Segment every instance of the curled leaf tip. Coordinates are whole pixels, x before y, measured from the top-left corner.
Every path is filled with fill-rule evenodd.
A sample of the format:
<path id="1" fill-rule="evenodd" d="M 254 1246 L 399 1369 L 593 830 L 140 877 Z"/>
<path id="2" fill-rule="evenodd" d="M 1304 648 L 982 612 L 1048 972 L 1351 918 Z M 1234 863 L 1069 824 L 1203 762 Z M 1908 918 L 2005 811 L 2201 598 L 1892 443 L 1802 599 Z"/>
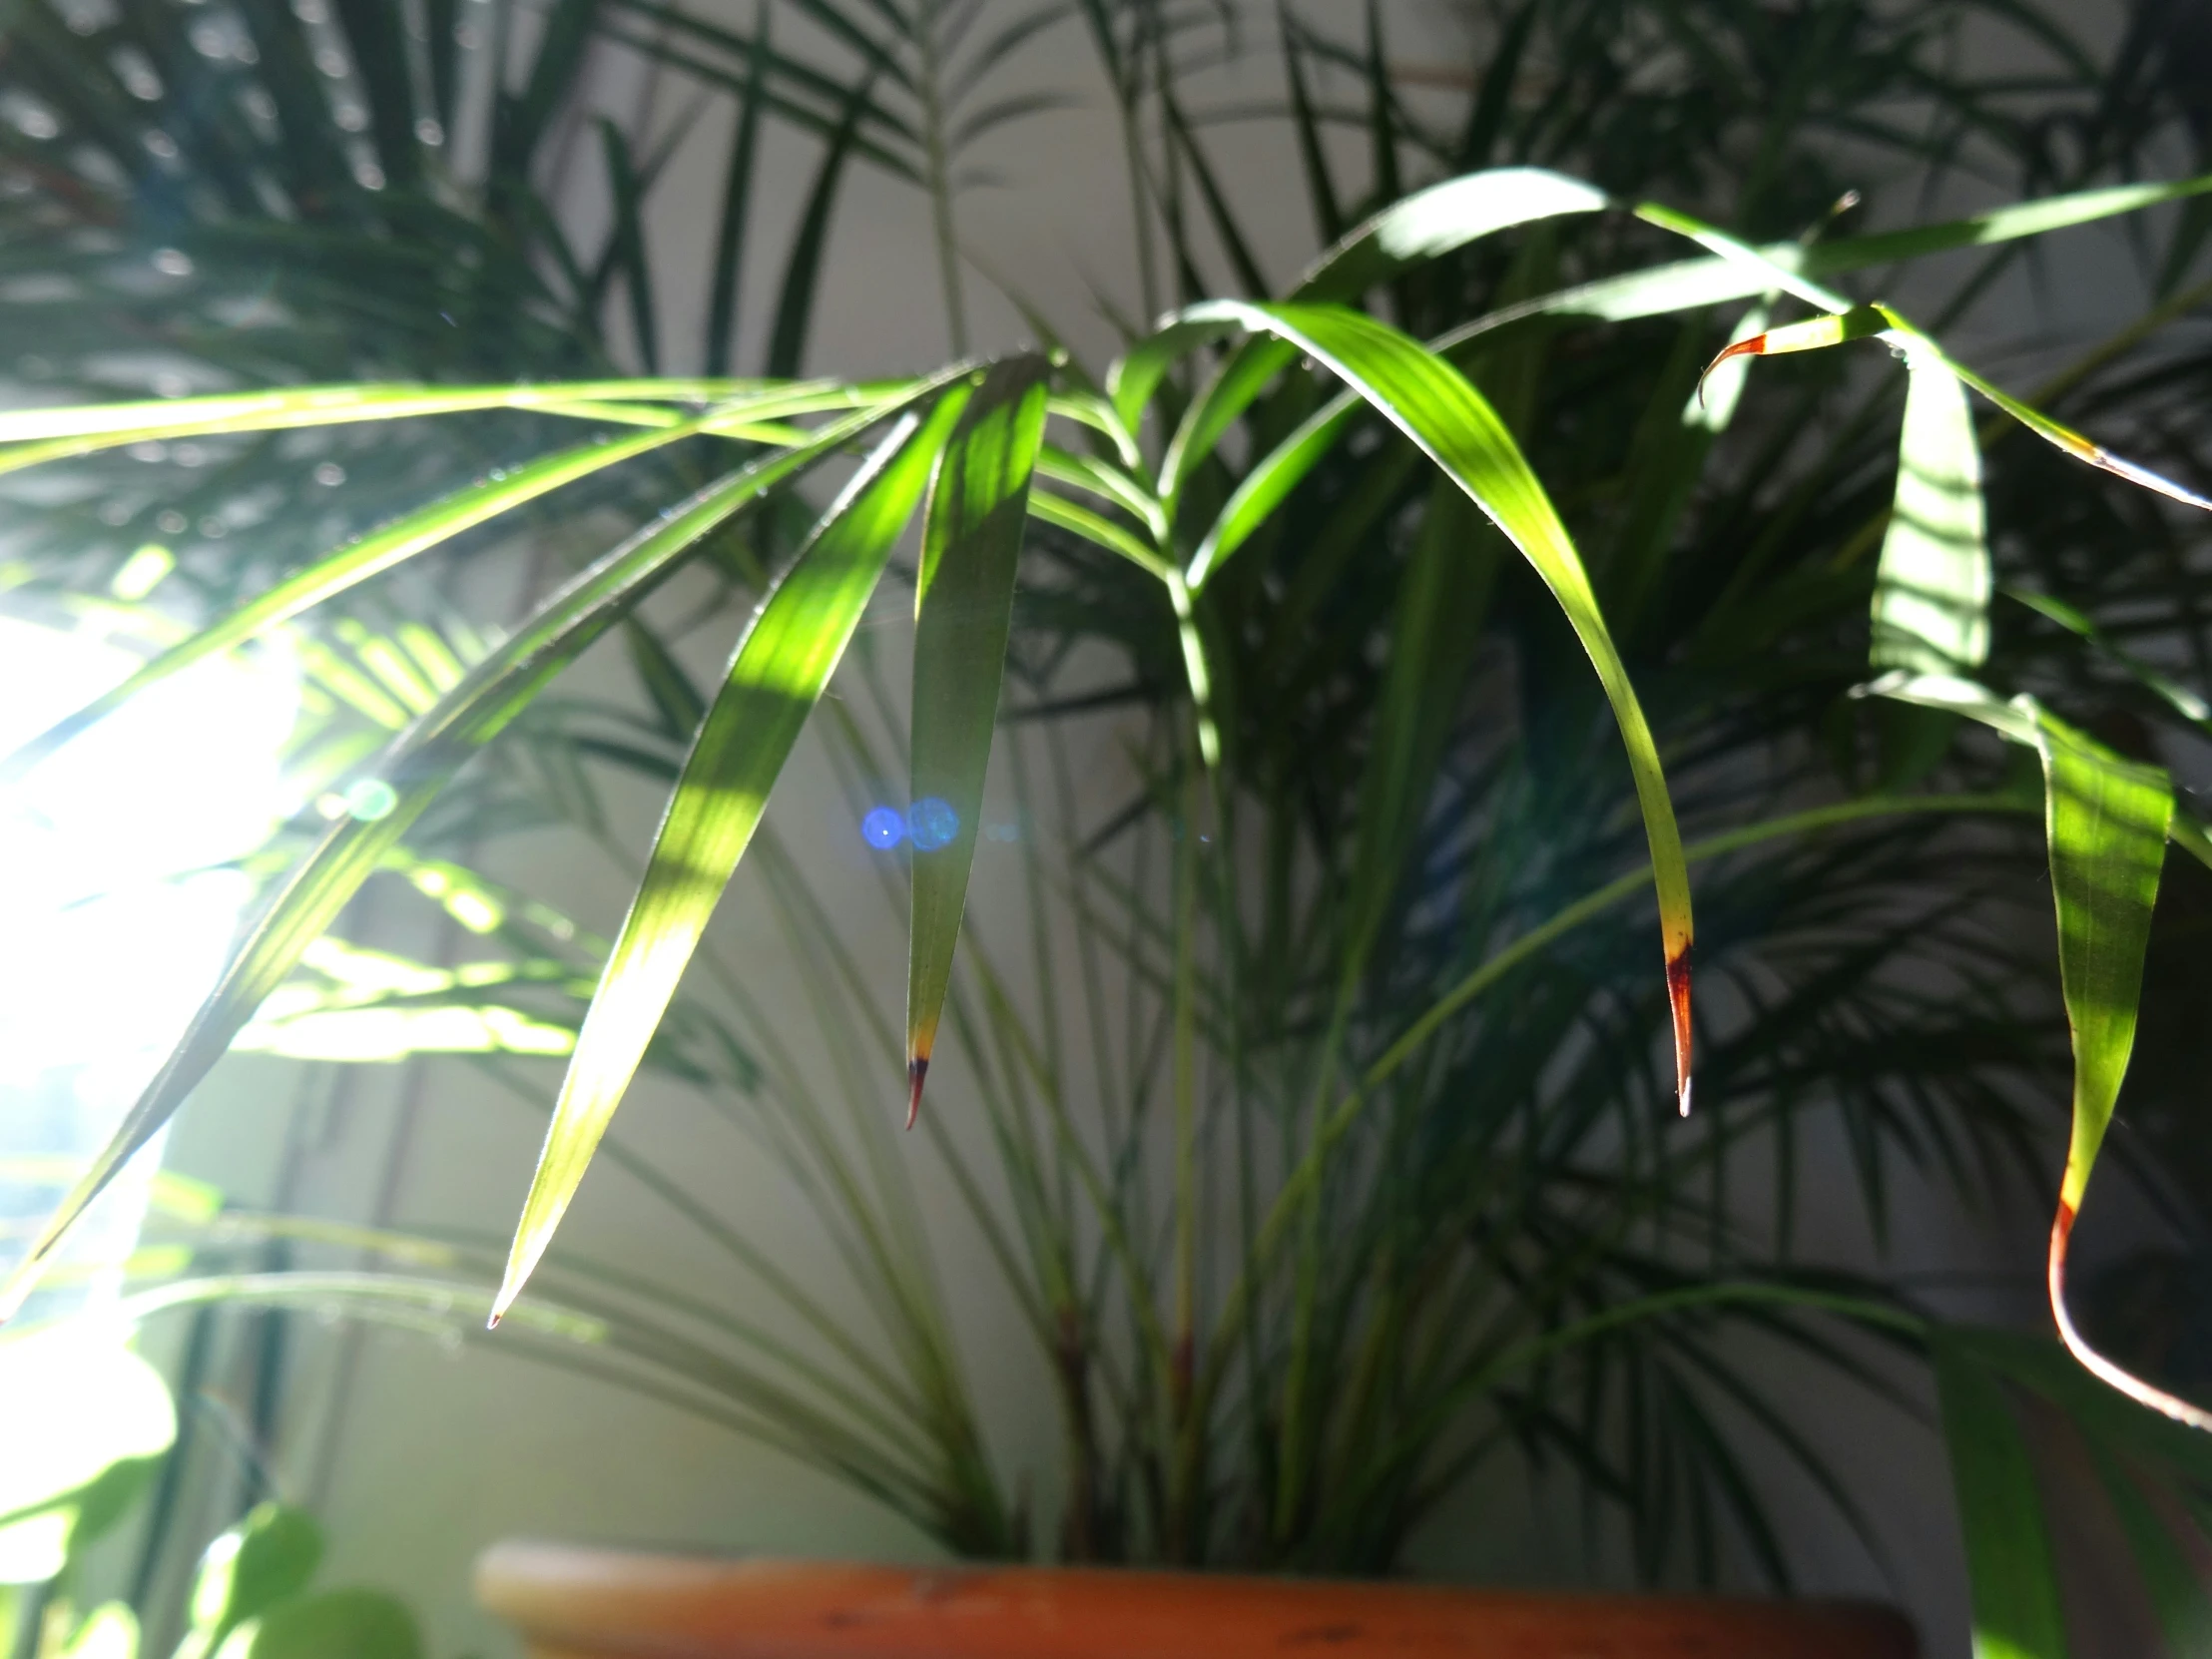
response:
<path id="1" fill-rule="evenodd" d="M 1678 1077 L 1678 1112 L 1684 1118 L 1690 1115 L 1692 1100 L 1692 1073 L 1691 974 L 1688 945 L 1684 946 L 1667 959 L 1667 982 L 1672 1014 Z"/>
<path id="2" fill-rule="evenodd" d="M 1722 364 L 1737 356 L 1763 354 L 1769 334 L 1763 331 L 1745 339 L 1731 343 L 1713 358 L 1700 375 L 1697 391 L 1700 408 L 1704 407 L 1706 399 L 1706 384 L 1710 377 Z"/>
<path id="3" fill-rule="evenodd" d="M 2137 1402 L 2187 1426 L 2212 1431 L 2212 1414 L 2136 1377 L 2091 1348 L 2075 1329 L 2065 1305 L 2064 1272 L 2070 1235 L 2076 1216 L 2076 1205 L 2062 1196 L 2055 1212 L 2050 1236 L 2048 1264 L 2048 1291 L 2051 1308 L 2061 1340 L 2078 1364 L 2107 1384 Z"/>
<path id="4" fill-rule="evenodd" d="M 917 1056 L 908 1062 L 909 1096 L 905 1128 L 910 1131 L 918 1120 L 918 1112 L 929 1063 L 927 1056 Z"/>
<path id="5" fill-rule="evenodd" d="M 500 1325 L 504 1316 L 503 1312 L 495 1311 L 488 1316 L 486 1323 L 486 1331 L 495 1331 Z"/>

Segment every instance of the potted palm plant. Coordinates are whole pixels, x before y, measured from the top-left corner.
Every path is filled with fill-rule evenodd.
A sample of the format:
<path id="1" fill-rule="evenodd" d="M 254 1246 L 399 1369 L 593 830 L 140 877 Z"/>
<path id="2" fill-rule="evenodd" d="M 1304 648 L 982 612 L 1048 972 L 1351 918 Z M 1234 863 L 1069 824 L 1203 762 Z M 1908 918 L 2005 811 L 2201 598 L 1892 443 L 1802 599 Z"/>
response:
<path id="1" fill-rule="evenodd" d="M 2058 904 L 2061 970 L 2076 1046 L 2075 1139 L 2049 1261 L 2058 1312 L 2067 1225 L 2124 1069 L 2144 935 L 2167 838 L 2205 845 L 2159 774 L 1984 682 L 1992 630 L 1977 435 L 1967 387 L 2035 436 L 2196 508 L 2185 486 L 2115 458 L 1974 374 L 1900 310 L 1855 302 L 1846 273 L 2184 200 L 2204 181 L 2071 195 L 1874 238 L 1751 243 L 1663 207 L 1526 165 L 1468 171 L 1385 206 L 1343 234 L 1280 300 L 1192 298 L 1093 379 L 1059 350 L 880 383 L 617 377 L 526 385 L 330 385 L 8 416 L 11 465 L 191 439 L 504 410 L 596 435 L 465 486 L 289 575 L 25 752 L 19 769 L 129 695 L 452 536 L 628 463 L 704 454 L 699 488 L 547 597 L 515 632 L 461 666 L 377 756 L 332 778 L 330 824 L 286 875 L 119 1138 L 63 1205 L 17 1282 L 25 1284 L 69 1217 L 240 1036 L 529 982 L 566 991 L 578 968 L 363 996 L 338 955 L 305 953 L 374 871 L 507 915 L 519 908 L 405 843 L 461 767 L 503 729 L 532 734 L 531 700 L 595 639 L 627 627 L 671 573 L 722 550 L 812 469 L 857 461 L 763 599 L 720 686 L 688 690 L 633 634 L 661 690 L 674 788 L 621 933 L 596 954 L 555 1112 L 504 1281 L 486 1311 L 525 1336 L 597 1344 L 636 1311 L 603 1281 L 595 1307 L 517 1302 L 676 995 L 678 979 L 906 525 L 919 516 L 906 803 L 885 832 L 911 862 L 908 1018 L 899 1042 L 909 1116 L 919 1105 L 942 1021 L 973 1031 L 998 1080 L 976 1083 L 1030 1233 L 1035 1279 L 1012 1275 L 1055 1362 L 1073 1480 L 1061 1547 L 1073 1557 L 1316 1569 L 1382 1566 L 1466 1450 L 1450 1437 L 1483 1399 L 1520 1436 L 1562 1434 L 1555 1395 L 1581 1394 L 1587 1431 L 1607 1410 L 1614 1337 L 1726 1311 L 1792 1333 L 1817 1313 L 1935 1343 L 1968 1507 L 2016 1477 L 2018 1440 L 1974 1390 L 2001 1371 L 2065 1394 L 2032 1361 L 1929 1329 L 1870 1293 L 1747 1265 L 1741 1253 L 1694 1273 L 1631 1237 L 1657 1185 L 1636 1165 L 1595 1173 L 1571 1154 L 1635 1118 L 1597 1092 L 1552 1118 L 1570 1154 L 1530 1160 L 1517 1114 L 1548 1100 L 1534 1077 L 1498 1091 L 1508 1111 L 1469 1109 L 1468 1076 L 1557 992 L 1519 977 L 1542 953 L 1657 890 L 1661 935 L 1641 978 L 1664 1011 L 1669 1106 L 1698 1125 L 1727 1121 L 1709 1086 L 1697 1117 L 1690 866 L 1757 848 L 1817 849 L 1824 831 L 2041 809 Z M 1909 389 L 1895 489 L 1836 504 L 1850 520 L 1834 557 L 1872 603 L 1872 657 L 1848 677 L 1911 712 L 1879 790 L 1805 805 L 1802 769 L 1706 785 L 1710 833 L 1684 846 L 1669 759 L 1622 631 L 1679 620 L 1661 562 L 1678 528 L 1682 474 L 1731 426 L 1746 358 L 1880 338 L 1906 358 Z M 1125 614 L 1158 711 L 1139 805 L 1158 834 L 1166 904 L 1151 909 L 1143 880 L 1089 878 L 1126 914 L 1132 976 L 1155 991 L 1162 1017 L 1128 1064 L 1160 1079 L 1158 1111 L 1092 1128 L 969 940 L 954 965 L 1008 649 L 1086 616 Z M 760 1623 L 770 1639 L 963 1641 L 993 1607 L 1026 1643 L 1136 1581 L 944 1582 L 506 1556 L 487 1567 L 487 1591 L 557 1648 Z M 640 1321 L 636 1353 L 920 1516 L 956 1550 L 1026 1551 L 1026 1518 L 989 1477 L 971 1407 L 925 1314 L 901 1309 L 920 1462 L 876 1441 L 881 1408 L 820 1370 L 719 1369 Z M 1333 755 L 1255 717 L 1290 649 L 1251 631 L 1271 610 L 1327 604 L 1362 551 L 1405 563 L 1387 670 L 1370 676 L 1323 902 L 1300 907 L 1305 807 Z M 1540 431 L 1532 386 L 1556 330 L 1689 314 L 1668 361 L 1652 362 L 1618 529 L 1595 576 L 1524 450 Z M 1474 665 L 1454 646 L 1494 608 L 1522 632 L 1530 704 L 1583 735 L 1607 724 L 1629 761 L 1626 792 L 1592 767 L 1548 779 L 1530 753 L 1494 766 L 1449 717 Z M 1147 1593 L 1202 1632 L 1507 1625 L 1529 1609 L 1163 1581 Z M 1557 862 L 1523 888 L 1467 889 L 1473 930 L 1434 927 L 1431 794 L 1451 786 L 1525 831 Z M 1732 1640 L 1782 1619 L 1803 1651 L 1886 1651 L 1896 1627 L 1858 1616 L 1680 1608 L 1559 1614 L 1572 1641 L 1630 1614 Z M 1690 636 L 1687 662 L 1720 646 L 1772 661 L 1812 583 L 1699 588 L 1720 638 Z M 1420 341 L 1358 303 L 1487 280 L 1496 299 Z M 355 1299 L 421 1309 L 421 1285 L 201 1281 L 148 1294 Z M 1200 1227 L 1208 1162 L 1275 1159 L 1231 1244 Z M 1953 763 L 1975 787 L 1915 791 L 1964 716 L 2033 754 L 2040 780 L 1968 746 Z M 1069 573 L 1016 632 L 1017 564 L 1026 534 Z M 1157 1146 L 1168 1169 L 1163 1248 L 1129 1155 Z M 2190 1467 L 2163 1426 L 2102 1403 L 2121 1437 Z M 2147 1405 L 2186 1417 L 2191 1407 L 2076 1349 Z M 1230 875 L 1250 859 L 1285 880 L 1248 909 Z M 870 1241 L 869 1271 L 905 1296 L 896 1244 Z M 1261 561 L 1311 573 L 1304 595 L 1268 592 Z M 1201 155 L 1163 93 L 1173 154 Z M 1093 1415 L 1102 1399 L 1129 1432 L 1105 1445 Z M 325 982 L 270 1002 L 304 962 Z M 1618 1103 L 1650 1102 L 1639 1062 Z M 1661 237 L 1699 253 L 1654 265 Z"/>

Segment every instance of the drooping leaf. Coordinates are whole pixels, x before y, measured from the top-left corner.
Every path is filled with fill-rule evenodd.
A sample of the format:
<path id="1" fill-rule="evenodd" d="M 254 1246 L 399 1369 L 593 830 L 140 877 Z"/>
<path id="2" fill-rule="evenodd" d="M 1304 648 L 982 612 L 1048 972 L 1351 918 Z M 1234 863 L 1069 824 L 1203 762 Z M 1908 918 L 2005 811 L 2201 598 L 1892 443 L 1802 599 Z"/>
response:
<path id="1" fill-rule="evenodd" d="M 1878 567 L 1873 605 L 1871 662 L 1878 669 L 1900 668 L 1919 673 L 1957 674 L 1977 669 L 1988 653 L 1991 570 L 1985 539 L 1978 449 L 1964 389 L 1947 367 L 1921 354 L 1911 360 L 1895 499 Z"/>
<path id="2" fill-rule="evenodd" d="M 912 870 L 907 1036 L 909 1124 L 918 1109 L 962 919 L 999 697 L 1022 530 L 1045 418 L 1045 362 L 1024 356 L 997 364 L 982 382 L 943 451 L 931 484 L 917 584 L 910 762 Z"/>
<path id="3" fill-rule="evenodd" d="M 1542 169 L 1517 167 L 1486 170 L 1445 181 L 1390 205 L 1350 232 L 1310 268 L 1290 294 L 1293 301 L 1348 300 L 1404 270 L 1501 231 L 1569 214 L 1599 211 L 1608 204 L 1603 193 L 1586 184 Z M 1259 339 L 1244 342 L 1194 402 L 1162 461 L 1161 494 L 1172 499 L 1192 467 L 1205 458 L 1271 378 L 1297 355 L 1285 342 Z M 1147 399 L 1180 343 L 1171 328 L 1139 344 L 1111 377 L 1118 403 L 1140 391 Z"/>
<path id="4" fill-rule="evenodd" d="M 2135 1036 L 2144 960 L 2173 810 L 2172 786 L 2162 769 L 2128 761 L 2039 710 L 2036 735 L 2046 777 L 2046 823 L 2058 934 L 2060 974 L 2074 1053 L 2072 1128 L 2050 1241 L 2048 1292 L 2062 1338 L 2085 1366 L 2141 1402 L 2202 1427 L 2212 1427 L 2212 1416 L 2146 1384 L 2090 1350 L 2073 1328 L 2064 1300 L 2064 1269 L 2069 1237 L 2123 1080 Z"/>
<path id="5" fill-rule="evenodd" d="M 2065 1659 L 2067 1650 L 2054 1561 L 2025 1440 L 1997 1379 L 1964 1350 L 1946 1341 L 1938 1328 L 1933 1341 L 1945 1448 L 1949 1459 L 1967 1557 L 1974 1659 Z"/>
<path id="6" fill-rule="evenodd" d="M 479 481 L 403 516 L 278 583 L 239 609 L 199 630 L 0 763 L 0 780 L 16 776 L 148 688 L 194 665 L 249 642 L 317 604 L 463 532 L 570 483 L 697 433 L 730 412 L 726 404 L 712 415 L 636 435 L 578 446 L 528 463 L 500 478 Z M 795 412 L 789 398 L 747 399 L 746 408 L 764 419 Z"/>
<path id="7" fill-rule="evenodd" d="M 808 443 L 731 473 L 646 527 L 568 583 L 390 746 L 369 774 L 392 789 L 389 811 L 378 817 L 341 819 L 283 883 L 249 929 L 179 1042 L 77 1183 L 43 1225 L 0 1293 L 0 1318 L 14 1315 L 66 1232 L 135 1152 L 158 1131 L 365 880 L 460 768 L 575 658 L 723 523 L 941 382 L 931 382 L 908 398 L 831 423 Z"/>
<path id="8" fill-rule="evenodd" d="M 2065 724 L 2025 695 L 2001 702 L 1985 688 L 1956 676 L 1917 675 L 1895 670 L 1865 688 L 1866 692 L 1964 715 L 2039 753 L 2044 772 L 2046 833 L 2057 924 L 2060 973 L 2074 1056 L 2071 1134 L 2049 1243 L 2048 1288 L 2053 1315 L 2064 1343 L 2084 1368 L 2131 1399 L 2197 1428 L 2212 1428 L 2211 1414 L 2132 1375 L 2092 1349 L 2075 1330 L 2064 1302 L 2064 1272 L 2070 1235 L 2122 1083 L 2135 1036 L 2145 953 L 2168 838 L 2184 839 L 2188 826 L 2176 815 L 2171 782 L 2163 769 L 2127 760 Z"/>
<path id="9" fill-rule="evenodd" d="M 1183 311 L 1181 321 L 1269 332 L 1301 346 L 1429 455 L 1512 541 L 1549 588 L 1591 660 L 1623 736 L 1653 858 L 1674 1027 L 1680 1108 L 1687 1112 L 1690 1100 L 1690 951 L 1693 933 L 1689 886 L 1678 828 L 1651 732 L 1569 535 L 1534 473 L 1491 407 L 1456 368 L 1392 327 L 1359 313 L 1329 305 L 1262 305 L 1215 300 Z"/>
<path id="10" fill-rule="evenodd" d="M 752 838 L 779 773 L 849 641 L 893 547 L 919 501 L 946 433 L 967 399 L 963 387 L 943 395 L 925 422 L 910 413 L 895 425 L 830 509 L 751 622 L 692 746 L 660 827 L 650 859 L 577 1040 L 519 1221 L 492 1319 L 495 1325 L 541 1260 L 674 994 L 697 943 Z"/>

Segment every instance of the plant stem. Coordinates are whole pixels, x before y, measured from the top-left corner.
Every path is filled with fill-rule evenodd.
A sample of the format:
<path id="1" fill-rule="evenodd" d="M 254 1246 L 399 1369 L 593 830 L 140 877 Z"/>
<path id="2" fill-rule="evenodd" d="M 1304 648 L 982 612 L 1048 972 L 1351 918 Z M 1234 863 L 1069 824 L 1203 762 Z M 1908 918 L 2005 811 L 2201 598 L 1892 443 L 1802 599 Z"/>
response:
<path id="1" fill-rule="evenodd" d="M 942 0 L 922 0 L 915 22 L 920 57 L 918 91 L 920 97 L 927 189 L 930 201 L 951 351 L 955 357 L 967 355 L 968 339 L 959 274 L 959 259 L 944 128 L 938 34 Z"/>

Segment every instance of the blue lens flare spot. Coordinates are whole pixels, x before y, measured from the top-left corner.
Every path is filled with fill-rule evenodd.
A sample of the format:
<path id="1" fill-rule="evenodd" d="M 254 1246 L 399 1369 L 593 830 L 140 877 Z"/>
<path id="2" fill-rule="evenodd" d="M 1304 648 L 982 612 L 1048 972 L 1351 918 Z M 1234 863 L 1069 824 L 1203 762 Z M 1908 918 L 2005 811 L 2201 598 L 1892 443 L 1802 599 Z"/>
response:
<path id="1" fill-rule="evenodd" d="M 906 824 L 902 815 L 888 807 L 878 807 L 865 815 L 861 822 L 861 833 L 868 844 L 880 850 L 886 850 L 895 846 L 906 834 Z"/>
<path id="2" fill-rule="evenodd" d="M 930 851 L 946 846 L 958 832 L 959 821 L 956 813 L 949 804 L 938 798 L 927 798 L 914 804 L 908 816 L 908 830 L 917 850 Z"/>

